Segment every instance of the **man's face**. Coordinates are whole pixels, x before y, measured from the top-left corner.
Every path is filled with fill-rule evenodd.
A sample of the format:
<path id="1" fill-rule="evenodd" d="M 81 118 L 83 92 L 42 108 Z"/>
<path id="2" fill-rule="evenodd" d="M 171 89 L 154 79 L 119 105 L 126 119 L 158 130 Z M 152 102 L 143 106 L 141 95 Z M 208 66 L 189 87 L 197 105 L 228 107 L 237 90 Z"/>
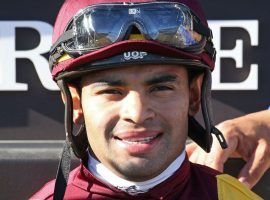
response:
<path id="1" fill-rule="evenodd" d="M 139 66 L 126 67 L 95 72 L 83 77 L 82 82 L 81 104 L 85 122 L 88 139 L 94 156 L 108 168 L 120 177 L 134 181 L 143 181 L 155 177 L 168 167 L 180 154 L 184 150 L 188 129 L 188 117 L 190 100 L 188 76 L 186 68 L 173 65 L 137 65 Z"/>

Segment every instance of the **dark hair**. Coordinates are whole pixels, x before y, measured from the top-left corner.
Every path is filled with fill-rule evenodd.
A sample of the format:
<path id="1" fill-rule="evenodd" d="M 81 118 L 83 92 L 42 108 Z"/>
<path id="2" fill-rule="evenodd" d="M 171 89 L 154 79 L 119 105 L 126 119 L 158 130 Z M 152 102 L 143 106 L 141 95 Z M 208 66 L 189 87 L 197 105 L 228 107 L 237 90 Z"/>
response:
<path id="1" fill-rule="evenodd" d="M 201 70 L 196 69 L 196 70 L 192 68 L 190 69 L 189 67 L 187 71 L 188 71 L 188 79 L 190 85 L 192 81 L 192 80 L 199 75 L 203 73 L 203 69 Z"/>

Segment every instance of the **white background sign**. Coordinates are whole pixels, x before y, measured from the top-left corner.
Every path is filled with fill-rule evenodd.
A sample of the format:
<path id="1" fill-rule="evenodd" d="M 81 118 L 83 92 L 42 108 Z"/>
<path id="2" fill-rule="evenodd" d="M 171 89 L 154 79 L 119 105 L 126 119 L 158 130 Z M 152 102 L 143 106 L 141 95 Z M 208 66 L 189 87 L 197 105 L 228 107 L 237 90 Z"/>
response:
<path id="1" fill-rule="evenodd" d="M 28 91 L 28 83 L 18 83 L 16 80 L 16 68 L 21 66 L 16 66 L 16 58 L 25 58 L 31 60 L 34 66 L 43 87 L 49 90 L 58 90 L 56 84 L 52 81 L 47 59 L 41 55 L 49 51 L 51 44 L 52 26 L 46 22 L 38 21 L 0 21 L 0 91 Z M 258 64 L 254 63 L 249 66 L 243 66 L 243 42 L 245 41 L 239 39 L 235 41 L 235 47 L 230 50 L 221 50 L 221 43 L 222 40 L 221 35 L 222 28 L 227 27 L 242 28 L 247 31 L 251 39 L 251 46 L 259 46 L 259 26 L 257 20 L 213 20 L 208 22 L 213 32 L 216 51 L 217 49 L 216 65 L 213 76 L 212 90 L 258 90 Z M 250 67 L 250 72 L 248 77 L 244 81 L 235 83 L 228 82 L 224 83 L 221 82 L 221 58 L 230 58 L 235 60 L 237 68 Z M 16 28 L 31 28 L 36 30 L 40 36 L 40 42 L 38 46 L 30 50 L 15 50 L 16 32 Z"/>

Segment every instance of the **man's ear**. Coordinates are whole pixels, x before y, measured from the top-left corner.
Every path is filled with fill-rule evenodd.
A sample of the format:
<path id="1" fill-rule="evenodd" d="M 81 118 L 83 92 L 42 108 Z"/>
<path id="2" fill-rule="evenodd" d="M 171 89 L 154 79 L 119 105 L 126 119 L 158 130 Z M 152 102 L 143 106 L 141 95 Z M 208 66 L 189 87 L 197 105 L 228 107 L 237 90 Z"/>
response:
<path id="1" fill-rule="evenodd" d="M 201 88 L 204 74 L 200 74 L 196 76 L 192 79 L 192 80 L 190 84 L 189 97 L 189 114 L 190 116 L 194 116 L 199 110 L 200 109 L 201 97 Z"/>
<path id="2" fill-rule="evenodd" d="M 83 122 L 83 114 L 81 104 L 80 98 L 80 94 L 78 90 L 75 86 L 76 85 L 68 84 L 68 87 L 72 97 L 73 107 L 73 121 L 75 124 L 79 124 L 82 120 Z M 61 94 L 62 100 L 65 104 L 66 102 L 66 101 L 65 97 L 62 92 Z"/>

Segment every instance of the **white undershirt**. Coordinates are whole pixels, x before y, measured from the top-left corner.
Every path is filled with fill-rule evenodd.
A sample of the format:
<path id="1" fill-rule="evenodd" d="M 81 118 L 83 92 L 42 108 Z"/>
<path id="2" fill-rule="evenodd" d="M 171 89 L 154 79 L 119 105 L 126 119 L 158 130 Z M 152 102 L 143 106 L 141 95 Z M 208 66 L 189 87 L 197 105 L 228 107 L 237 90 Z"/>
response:
<path id="1" fill-rule="evenodd" d="M 141 182 L 134 182 L 123 179 L 116 175 L 107 168 L 101 163 L 94 158 L 89 154 L 88 167 L 91 173 L 100 180 L 130 194 L 133 195 L 140 193 L 144 193 L 146 192 L 160 183 L 164 181 L 174 174 L 174 172 L 178 170 L 182 164 L 185 158 L 185 150 L 183 150 L 183 152 L 169 165 L 167 169 L 166 169 L 159 175 L 149 180 Z"/>

